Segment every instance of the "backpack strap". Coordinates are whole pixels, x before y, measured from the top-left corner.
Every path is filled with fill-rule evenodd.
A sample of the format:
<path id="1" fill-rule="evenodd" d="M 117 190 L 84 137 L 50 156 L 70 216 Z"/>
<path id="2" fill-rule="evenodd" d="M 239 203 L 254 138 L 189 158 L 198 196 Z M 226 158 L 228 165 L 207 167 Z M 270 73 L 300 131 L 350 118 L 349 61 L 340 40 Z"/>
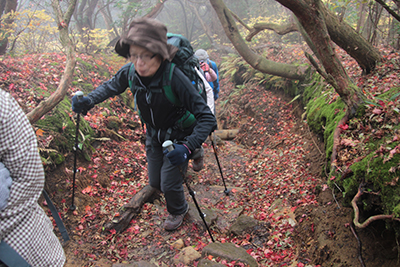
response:
<path id="1" fill-rule="evenodd" d="M 2 240 L 1 239 L 0 246 L 0 263 L 4 263 L 6 266 L 11 267 L 31 267 L 14 249 Z"/>
<path id="2" fill-rule="evenodd" d="M 162 86 L 164 90 L 166 96 L 170 102 L 176 106 L 182 106 L 182 104 L 181 102 L 172 91 L 171 83 L 174 70 L 176 66 L 176 64 L 174 63 L 170 63 L 170 67 L 166 67 L 163 75 L 163 79 Z"/>
<path id="3" fill-rule="evenodd" d="M 133 63 L 132 62 L 130 69 L 129 68 L 128 78 L 129 86 L 132 91 L 133 82 L 135 77 L 135 68 Z"/>
<path id="4" fill-rule="evenodd" d="M 182 105 L 181 101 L 175 95 L 172 90 L 171 82 L 174 70 L 176 66 L 176 64 L 171 62 L 170 67 L 167 67 L 164 73 L 163 78 L 163 89 L 165 94 L 168 99 L 173 105 L 181 107 Z M 184 129 L 190 127 L 196 120 L 193 114 L 186 110 L 185 114 L 177 121 L 176 122 L 174 126 L 176 128 Z"/>

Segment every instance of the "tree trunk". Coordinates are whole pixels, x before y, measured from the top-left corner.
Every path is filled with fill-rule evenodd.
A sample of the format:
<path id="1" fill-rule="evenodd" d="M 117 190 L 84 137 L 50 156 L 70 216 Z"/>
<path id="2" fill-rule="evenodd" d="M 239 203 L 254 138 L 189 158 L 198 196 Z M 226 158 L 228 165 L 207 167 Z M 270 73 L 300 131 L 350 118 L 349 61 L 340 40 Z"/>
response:
<path id="1" fill-rule="evenodd" d="M 238 30 L 237 26 L 233 17 L 229 9 L 227 8 L 222 0 L 210 0 L 210 2 L 216 12 L 219 19 L 222 25 L 227 36 L 243 59 L 254 68 L 264 73 L 268 73 L 274 75 L 291 79 L 302 80 L 306 77 L 306 72 L 307 68 L 295 65 L 286 64 L 273 62 L 254 53 L 247 45 L 241 36 Z"/>
<path id="2" fill-rule="evenodd" d="M 358 62 L 359 65 L 365 74 L 369 74 L 375 67 L 377 62 L 381 61 L 381 56 L 377 49 L 368 42 L 350 26 L 345 22 L 342 21 L 324 5 L 321 5 L 321 10 L 324 16 L 325 21 L 331 40 L 339 46 Z M 265 29 L 273 30 L 279 34 L 285 34 L 292 31 L 300 31 L 310 48 L 314 51 L 313 46 L 308 40 L 301 28 L 303 27 L 298 27 L 294 24 L 277 25 L 269 23 L 258 23 L 253 26 L 253 29 L 249 29 L 250 33 L 245 39 L 248 41 L 259 32 Z"/>
<path id="3" fill-rule="evenodd" d="M 14 21 L 14 19 L 11 13 L 16 11 L 17 5 L 18 4 L 17 0 L 1 0 L 0 3 L 0 17 L 3 21 L 0 25 L 0 30 L 4 33 L 6 33 L 4 39 L 0 40 L 0 55 L 4 55 L 6 53 L 8 44 L 8 36 L 7 31 L 9 31 L 11 25 Z"/>
<path id="4" fill-rule="evenodd" d="M 358 19 L 356 28 L 356 32 L 359 33 L 361 32 L 361 28 L 363 27 L 365 19 L 365 13 L 366 5 L 365 3 L 361 3 L 359 4 L 358 15 L 359 19 Z"/>
<path id="5" fill-rule="evenodd" d="M 344 22 L 339 21 L 339 19 L 327 8 L 325 4 L 321 4 L 320 9 L 323 13 L 329 34 L 330 38 L 339 46 L 348 53 L 351 57 L 355 59 L 365 74 L 369 74 L 375 67 L 377 62 L 381 61 L 381 56 L 376 48 L 372 44 L 367 41 L 351 27 L 351 26 Z"/>
<path id="6" fill-rule="evenodd" d="M 122 208 L 125 210 L 118 220 L 114 220 L 105 224 L 104 226 L 106 230 L 114 229 L 118 232 L 123 232 L 128 226 L 133 217 L 140 212 L 141 208 L 147 199 L 151 197 L 157 190 L 149 185 L 146 185 L 145 187 L 132 197 L 132 199 Z"/>
<path id="7" fill-rule="evenodd" d="M 197 7 L 193 6 L 194 5 L 188 5 L 190 6 L 198 21 L 199 21 L 202 28 L 204 32 L 209 40 L 210 44 L 215 44 L 214 39 L 210 36 L 212 35 L 209 30 L 206 26 L 206 25 L 199 13 Z"/>
<path id="8" fill-rule="evenodd" d="M 159 0 L 159 2 L 151 9 L 149 13 L 147 13 L 144 17 L 150 18 L 154 18 L 157 17 L 157 16 L 162 10 L 164 6 L 164 3 L 168 0 L 161 1 L 163 0 Z"/>
<path id="9" fill-rule="evenodd" d="M 72 82 L 74 70 L 76 62 L 75 53 L 75 48 L 73 43 L 69 36 L 68 27 L 72 15 L 75 8 L 76 2 L 78 0 L 71 0 L 65 14 L 62 13 L 60 4 L 59 0 L 52 0 L 52 6 L 56 17 L 55 19 L 59 28 L 60 39 L 61 43 L 65 49 L 67 57 L 66 62 L 66 66 L 62 77 L 59 85 L 56 91 L 47 99 L 42 101 L 37 107 L 27 114 L 28 119 L 32 124 L 41 118 L 45 114 L 51 110 L 64 98 L 71 83 Z"/>
<path id="10" fill-rule="evenodd" d="M 329 36 L 327 27 L 324 18 L 323 10 L 325 7 L 321 1 L 317 0 L 276 0 L 291 10 L 296 16 L 315 46 L 322 64 L 323 65 L 328 76 L 328 81 L 335 89 L 347 106 L 349 117 L 354 115 L 359 105 L 363 100 L 363 95 L 360 89 L 355 86 L 350 80 L 346 72 L 336 54 L 331 44 L 331 40 Z"/>
<path id="11" fill-rule="evenodd" d="M 109 40 L 111 41 L 118 36 L 119 36 L 118 31 L 114 25 L 113 24 L 111 13 L 108 5 L 105 5 L 103 0 L 99 0 L 101 6 L 102 6 L 99 11 L 101 14 L 105 22 L 106 29 L 110 32 L 109 35 Z"/>
<path id="12" fill-rule="evenodd" d="M 375 3 L 369 10 L 369 13 L 364 27 L 362 32 L 362 36 L 371 43 L 373 43 L 376 36 L 377 25 L 379 21 L 382 9 L 383 9 L 379 4 Z"/>

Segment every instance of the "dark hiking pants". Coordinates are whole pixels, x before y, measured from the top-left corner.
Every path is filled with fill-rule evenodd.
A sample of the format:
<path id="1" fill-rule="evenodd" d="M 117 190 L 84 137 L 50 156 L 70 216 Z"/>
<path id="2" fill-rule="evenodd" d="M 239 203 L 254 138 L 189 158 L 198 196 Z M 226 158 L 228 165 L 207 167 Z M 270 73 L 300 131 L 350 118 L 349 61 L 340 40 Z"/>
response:
<path id="1" fill-rule="evenodd" d="M 161 144 L 151 144 L 151 138 L 146 138 L 146 151 L 148 166 L 148 172 L 149 182 L 151 186 L 162 191 L 166 200 L 168 212 L 173 215 L 179 215 L 185 213 L 187 206 L 184 194 L 183 184 L 183 177 L 178 167 L 172 165 L 167 157 L 163 154 L 163 150 Z M 179 167 L 183 168 L 181 172 L 185 173 L 189 162 L 187 161 Z"/>

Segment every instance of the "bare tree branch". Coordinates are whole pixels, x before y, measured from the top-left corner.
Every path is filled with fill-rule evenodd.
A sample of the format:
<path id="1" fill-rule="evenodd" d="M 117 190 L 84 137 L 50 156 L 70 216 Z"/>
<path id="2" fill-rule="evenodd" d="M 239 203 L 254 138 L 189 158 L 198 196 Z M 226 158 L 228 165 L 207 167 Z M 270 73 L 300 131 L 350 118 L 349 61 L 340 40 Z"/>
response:
<path id="1" fill-rule="evenodd" d="M 378 3 L 390 14 L 398 21 L 400 22 L 400 16 L 392 9 L 383 1 L 381 0 L 374 0 Z"/>
<path id="2" fill-rule="evenodd" d="M 291 22 L 292 23 L 282 24 L 284 25 L 272 23 L 258 23 L 254 24 L 253 28 L 249 28 L 250 34 L 246 37 L 246 41 L 249 41 L 260 32 L 266 30 L 272 30 L 276 33 L 280 35 L 284 35 L 289 33 L 298 31 L 298 27 L 295 23 Z"/>
<path id="3" fill-rule="evenodd" d="M 68 7 L 66 12 L 63 14 L 59 0 L 52 0 L 52 6 L 56 16 L 55 20 L 56 20 L 58 26 L 60 37 L 61 44 L 62 44 L 66 51 L 66 65 L 64 73 L 56 90 L 50 97 L 46 99 L 39 103 L 37 107 L 27 114 L 28 119 L 32 124 L 41 118 L 45 114 L 54 108 L 59 102 L 63 100 L 72 81 L 73 77 L 74 70 L 76 63 L 75 51 L 75 47 L 69 35 L 68 26 L 75 8 L 77 0 L 71 0 Z"/>

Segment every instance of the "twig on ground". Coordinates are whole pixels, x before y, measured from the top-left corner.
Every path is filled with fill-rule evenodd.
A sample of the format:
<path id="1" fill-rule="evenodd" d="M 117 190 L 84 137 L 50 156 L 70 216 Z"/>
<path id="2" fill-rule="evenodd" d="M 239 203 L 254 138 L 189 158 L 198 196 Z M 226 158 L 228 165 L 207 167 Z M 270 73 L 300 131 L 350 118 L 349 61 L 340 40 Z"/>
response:
<path id="1" fill-rule="evenodd" d="M 339 209 L 341 208 L 337 200 L 336 199 L 334 192 L 334 190 L 330 190 L 332 191 L 332 195 Z"/>
<path id="2" fill-rule="evenodd" d="M 325 154 L 323 153 L 322 152 L 319 148 L 314 139 L 312 136 L 312 134 L 309 128 L 308 124 L 307 123 L 307 128 L 311 137 L 312 140 L 314 144 L 322 156 L 323 155 Z"/>

